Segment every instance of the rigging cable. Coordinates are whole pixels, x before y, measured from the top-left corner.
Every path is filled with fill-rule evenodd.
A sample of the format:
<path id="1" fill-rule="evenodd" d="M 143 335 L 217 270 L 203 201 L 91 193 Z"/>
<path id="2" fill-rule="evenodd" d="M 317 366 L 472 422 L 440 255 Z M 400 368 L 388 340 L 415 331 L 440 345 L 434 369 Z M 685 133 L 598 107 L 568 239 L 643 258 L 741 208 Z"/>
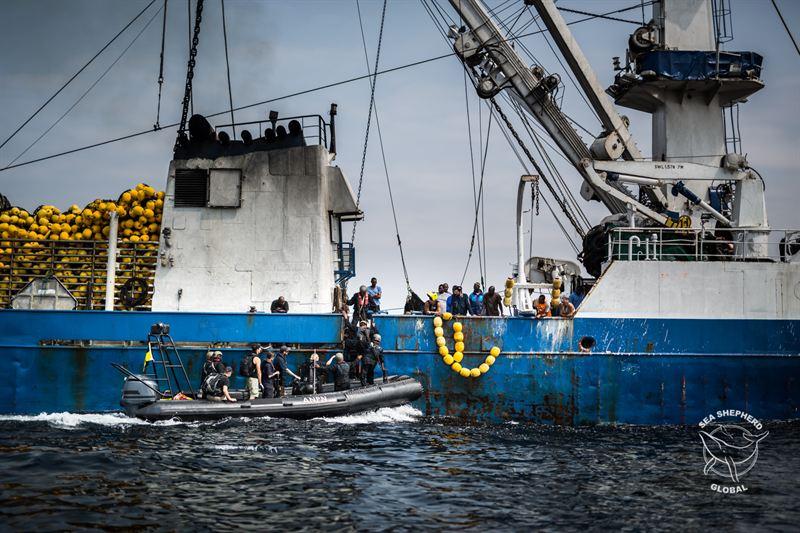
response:
<path id="1" fill-rule="evenodd" d="M 473 206 L 477 211 L 478 202 L 475 172 L 475 165 L 472 134 L 471 119 L 471 115 L 469 105 L 469 97 L 467 77 L 466 69 L 464 69 L 464 80 L 465 100 L 466 114 L 468 130 L 468 139 L 470 155 L 471 170 L 473 197 Z M 471 252 L 476 243 L 476 236 L 474 231 L 470 243 L 470 252 L 465 270 L 465 275 L 471 259 Z M 480 235 L 478 232 L 477 239 L 478 250 L 480 259 L 481 253 L 481 246 Z M 484 280 L 482 264 L 479 260 L 479 267 L 481 279 Z M 480 113 L 480 105 L 478 109 Z M 462 278 L 462 285 L 464 278 Z"/>
<path id="2" fill-rule="evenodd" d="M 235 122 L 233 107 L 231 82 L 229 60 L 227 34 L 225 12 L 225 0 L 221 0 L 222 22 L 223 28 L 224 48 L 226 65 L 226 69 L 229 100 L 233 139 L 236 139 Z"/>
<path id="3" fill-rule="evenodd" d="M 126 47 L 122 51 L 117 57 L 101 74 L 82 94 L 66 111 L 20 153 L 7 165 L 11 166 L 17 161 L 43 138 L 69 114 L 94 88 L 121 59 L 157 17 L 161 10 L 160 8 L 146 23 Z"/>
<path id="4" fill-rule="evenodd" d="M 165 42 L 167 13 L 167 6 L 168 0 L 164 0 L 163 10 L 162 31 L 161 39 L 160 58 L 159 73 L 157 82 L 158 84 L 157 109 L 157 118 L 152 129 L 157 130 L 161 128 L 160 123 L 160 114 L 162 94 L 162 90 L 164 79 L 164 60 Z"/>
<path id="5" fill-rule="evenodd" d="M 418 66 L 454 56 L 456 52 L 450 52 L 436 56 L 419 60 L 378 71 L 371 75 L 360 75 L 280 96 L 236 107 L 233 111 L 239 111 L 327 89 L 402 70 Z M 66 150 L 13 165 L 0 168 L 0 172 L 52 159 L 130 139 L 154 132 L 152 128 L 131 133 L 121 136 Z M 522 38 L 543 33 L 539 31 L 528 32 L 505 40 L 512 43 Z M 588 17 L 566 23 L 568 26 L 592 20 L 596 17 Z M 230 113 L 229 109 L 206 115 L 207 119 Z M 607 14 L 625 11 L 639 7 L 639 3 L 635 6 L 621 9 L 605 13 Z M 709 156 L 691 155 L 682 157 L 717 157 L 725 154 L 714 154 Z M 180 126 L 178 121 L 162 127 L 164 129 Z M 558 152 L 562 159 L 564 154 Z M 190 95 L 190 106 L 193 99 Z M 652 1 L 645 5 L 652 4 Z"/>
<path id="6" fill-rule="evenodd" d="M 798 54 L 800 54 L 800 48 L 791 31 L 780 10 L 775 0 L 772 0 L 772 4 L 782 23 L 795 48 Z"/>
<path id="7" fill-rule="evenodd" d="M 369 135 L 375 98 L 376 79 L 373 80 L 372 75 L 368 74 L 367 76 L 371 81 L 371 90 L 364 144 L 362 155 L 360 174 L 357 192 L 356 205 L 356 212 L 359 209 L 362 190 Z M 374 72 L 378 70 L 383 34 L 386 10 L 388 0 L 384 0 L 382 12 L 376 54 Z M 358 221 L 354 219 L 351 238 L 351 243 L 355 244 L 355 238 Z"/>
<path id="8" fill-rule="evenodd" d="M 479 212 L 482 207 L 483 201 L 483 195 L 485 171 L 485 166 L 488 154 L 489 140 L 489 136 L 491 129 L 493 114 L 490 113 L 487 128 L 486 144 L 481 146 L 481 173 L 478 192 L 477 196 L 478 200 L 475 209 L 473 229 L 473 235 L 472 242 L 474 242 L 475 235 L 478 230 Z M 463 285 L 472 255 L 473 249 L 472 244 L 469 251 L 467 263 L 459 285 Z M 484 262 L 481 268 L 481 287 L 485 286 L 485 281 L 484 274 L 488 275 L 485 270 L 485 252 L 483 258 Z M 484 233 L 484 245 L 485 243 L 485 231 Z M 479 253 L 479 261 L 481 261 L 481 257 Z"/>
<path id="9" fill-rule="evenodd" d="M 399 231 L 399 227 L 388 168 L 385 153 L 378 113 L 377 102 L 375 102 L 374 107 L 376 126 L 388 191 L 396 235 L 406 287 L 409 294 L 412 292 L 411 289 L 402 243 Z M 368 74 L 371 74 L 369 58 L 365 36 L 359 0 L 356 0 L 356 4 L 358 15 L 366 66 Z M 372 91 L 375 82 L 374 77 L 368 77 Z"/>
<path id="10" fill-rule="evenodd" d="M 7 138 L 0 145 L 0 149 L 4 146 L 36 116 L 59 94 L 73 81 L 98 57 L 113 43 L 143 14 L 154 4 L 156 0 L 152 0 L 129 22 L 84 65 L 51 96 L 31 115 Z"/>
<path id="11" fill-rule="evenodd" d="M 627 23 L 634 24 L 640 26 L 641 22 L 628 19 L 624 19 L 610 16 L 605 14 L 599 14 L 578 10 L 562 7 L 558 7 L 558 10 L 570 13 L 577 14 L 614 21 Z M 637 4 L 634 8 L 639 8 L 641 4 Z"/>

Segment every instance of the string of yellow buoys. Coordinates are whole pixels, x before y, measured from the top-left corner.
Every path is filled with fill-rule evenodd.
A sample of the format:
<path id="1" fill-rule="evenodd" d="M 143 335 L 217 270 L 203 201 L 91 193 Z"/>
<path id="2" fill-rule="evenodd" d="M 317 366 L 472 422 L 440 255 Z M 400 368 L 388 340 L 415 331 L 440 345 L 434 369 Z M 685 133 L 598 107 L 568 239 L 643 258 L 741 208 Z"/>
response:
<path id="1" fill-rule="evenodd" d="M 471 368 L 464 368 L 461 363 L 464 356 L 463 352 L 465 347 L 464 342 L 463 324 L 460 322 L 453 322 L 454 353 L 451 355 L 447 346 L 447 342 L 444 336 L 444 321 L 448 321 L 452 319 L 453 315 L 447 311 L 440 317 L 435 317 L 433 321 L 435 335 L 439 353 L 442 357 L 445 364 L 449 366 L 455 372 L 466 378 L 478 378 L 483 374 L 487 373 L 496 360 L 496 357 L 500 355 L 500 350 L 497 346 L 493 346 L 482 364 L 477 367 Z"/>

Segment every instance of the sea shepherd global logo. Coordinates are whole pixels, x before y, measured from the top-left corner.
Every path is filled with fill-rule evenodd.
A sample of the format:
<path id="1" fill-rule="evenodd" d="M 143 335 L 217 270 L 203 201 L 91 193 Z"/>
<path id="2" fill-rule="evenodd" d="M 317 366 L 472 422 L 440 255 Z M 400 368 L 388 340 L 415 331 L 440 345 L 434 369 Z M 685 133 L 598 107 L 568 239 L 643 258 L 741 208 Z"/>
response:
<path id="1" fill-rule="evenodd" d="M 741 482 L 741 478 L 751 471 L 757 462 L 759 451 L 759 443 L 768 435 L 768 431 L 762 431 L 763 427 L 759 420 L 745 412 L 737 410 L 721 410 L 704 418 L 699 425 L 701 430 L 699 434 L 703 444 L 704 474 L 718 476 L 726 481 L 709 485 L 712 491 L 727 494 L 746 492 L 748 488 Z"/>

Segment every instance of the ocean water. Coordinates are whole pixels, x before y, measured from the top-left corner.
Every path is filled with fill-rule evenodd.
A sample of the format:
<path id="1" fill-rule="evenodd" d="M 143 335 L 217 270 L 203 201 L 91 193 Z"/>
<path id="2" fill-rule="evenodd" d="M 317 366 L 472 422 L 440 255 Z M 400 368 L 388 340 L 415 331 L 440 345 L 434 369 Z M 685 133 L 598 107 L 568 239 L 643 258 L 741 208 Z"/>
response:
<path id="1" fill-rule="evenodd" d="M 799 526 L 800 422 L 764 424 L 770 435 L 761 442 L 756 466 L 740 480 L 748 489 L 740 494 L 720 494 L 710 488 L 722 478 L 703 474 L 703 450 L 697 427 L 658 427 L 604 426 L 565 428 L 521 424 L 465 425 L 458 421 L 426 418 L 411 406 L 352 416 L 304 421 L 269 419 L 223 421 L 215 423 L 147 423 L 115 414 L 80 415 L 67 413 L 0 417 L 0 529 L 27 531 L 135 529 L 150 530 L 241 530 L 410 531 L 651 530 L 797 531 Z"/>

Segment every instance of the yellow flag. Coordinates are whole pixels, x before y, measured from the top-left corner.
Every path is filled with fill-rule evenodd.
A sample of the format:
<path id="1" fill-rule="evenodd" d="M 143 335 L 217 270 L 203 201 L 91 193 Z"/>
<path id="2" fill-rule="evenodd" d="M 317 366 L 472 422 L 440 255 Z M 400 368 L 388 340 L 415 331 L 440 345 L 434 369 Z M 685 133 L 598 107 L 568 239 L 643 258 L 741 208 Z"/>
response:
<path id="1" fill-rule="evenodd" d="M 151 350 L 148 350 L 145 355 L 144 360 L 142 373 L 143 372 L 147 369 L 146 368 L 147 363 L 153 361 L 153 357 L 152 352 Z"/>

